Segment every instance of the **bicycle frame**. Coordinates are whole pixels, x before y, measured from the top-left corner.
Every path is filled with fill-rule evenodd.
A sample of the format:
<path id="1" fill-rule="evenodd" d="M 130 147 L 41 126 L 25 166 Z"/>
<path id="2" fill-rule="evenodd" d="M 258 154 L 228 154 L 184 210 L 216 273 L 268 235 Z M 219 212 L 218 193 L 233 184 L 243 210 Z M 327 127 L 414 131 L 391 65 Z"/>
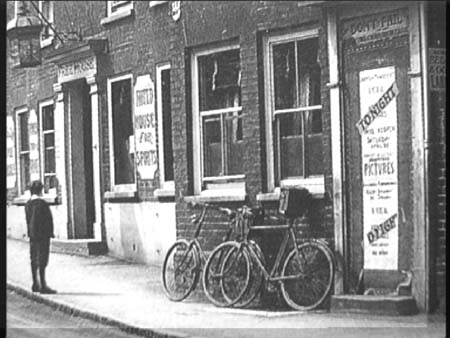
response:
<path id="1" fill-rule="evenodd" d="M 275 262 L 270 272 L 266 268 L 263 263 L 247 240 L 246 240 L 240 244 L 243 245 L 248 249 L 260 268 L 264 276 L 264 278 L 270 282 L 282 281 L 283 280 L 295 279 L 304 274 L 293 275 L 291 276 L 277 276 L 277 272 L 278 272 L 290 240 L 294 245 L 296 252 L 297 257 L 299 257 L 299 253 L 297 245 L 297 239 L 294 230 L 294 220 L 289 218 L 288 224 L 282 225 L 248 226 L 250 230 L 260 231 L 267 230 L 276 230 L 283 231 L 284 235 L 281 243 L 276 257 Z"/>

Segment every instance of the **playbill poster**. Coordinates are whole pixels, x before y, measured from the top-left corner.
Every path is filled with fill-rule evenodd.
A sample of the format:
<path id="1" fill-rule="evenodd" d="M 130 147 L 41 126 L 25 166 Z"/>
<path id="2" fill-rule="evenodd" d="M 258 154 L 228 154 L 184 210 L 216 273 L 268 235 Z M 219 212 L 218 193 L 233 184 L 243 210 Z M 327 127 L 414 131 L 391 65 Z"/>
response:
<path id="1" fill-rule="evenodd" d="M 395 77 L 395 67 L 386 67 L 362 71 L 359 75 L 360 87 L 360 105 L 361 119 L 358 123 L 357 127 L 361 135 L 362 167 L 364 250 L 364 269 L 397 270 L 398 262 L 398 180 L 397 109 L 396 98 L 399 94 Z"/>

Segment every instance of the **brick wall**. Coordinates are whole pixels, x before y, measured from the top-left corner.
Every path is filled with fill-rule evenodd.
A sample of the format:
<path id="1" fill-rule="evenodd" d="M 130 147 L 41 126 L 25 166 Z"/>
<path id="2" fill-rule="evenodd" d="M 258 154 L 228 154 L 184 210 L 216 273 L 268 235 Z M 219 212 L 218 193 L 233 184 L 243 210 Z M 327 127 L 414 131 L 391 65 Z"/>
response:
<path id="1" fill-rule="evenodd" d="M 330 125 L 328 91 L 325 85 L 328 80 L 328 64 L 327 60 L 325 19 L 317 7 L 302 6 L 301 2 L 281 2 L 262 1 L 258 2 L 182 2 L 182 21 L 171 24 L 170 45 L 172 68 L 172 97 L 174 156 L 176 195 L 178 202 L 180 196 L 193 195 L 192 126 L 192 115 L 190 99 L 190 60 L 192 49 L 197 47 L 216 46 L 221 42 L 238 41 L 240 45 L 241 69 L 241 94 L 243 110 L 245 114 L 243 118 L 243 131 L 245 146 L 244 160 L 246 191 L 248 199 L 245 203 L 256 204 L 256 194 L 266 191 L 266 176 L 264 87 L 262 53 L 262 37 L 269 32 L 285 33 L 303 27 L 307 29 L 315 25 L 320 24 L 320 60 L 322 68 L 322 91 L 325 176 L 327 195 L 331 195 L 331 153 L 329 148 L 330 140 Z M 307 230 L 317 236 L 333 238 L 333 217 L 331 199 L 317 200 L 316 217 L 312 220 L 314 227 L 302 227 L 303 231 Z M 220 242 L 226 225 L 226 219 L 218 215 L 209 219 L 202 233 L 202 241 L 208 237 L 207 248 L 211 248 Z M 176 211 L 177 219 L 177 237 L 183 237 L 194 233 L 188 217 L 190 212 L 183 203 L 177 203 Z M 264 207 L 270 209 L 272 213 L 276 212 L 277 203 L 265 203 Z M 242 203 L 223 204 L 233 207 Z M 271 240 L 272 244 L 276 246 L 276 241 Z"/>

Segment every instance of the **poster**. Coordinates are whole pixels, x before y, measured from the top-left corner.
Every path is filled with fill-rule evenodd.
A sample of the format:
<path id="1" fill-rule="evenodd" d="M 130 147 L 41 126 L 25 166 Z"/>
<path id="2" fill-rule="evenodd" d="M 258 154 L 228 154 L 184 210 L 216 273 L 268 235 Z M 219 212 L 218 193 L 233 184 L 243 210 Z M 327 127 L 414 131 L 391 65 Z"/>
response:
<path id="1" fill-rule="evenodd" d="M 397 96 L 399 92 L 395 80 L 395 67 L 385 67 L 376 69 L 361 71 L 359 75 L 360 89 L 360 105 L 361 119 L 356 126 L 361 134 L 362 168 L 364 252 L 364 269 L 397 270 L 398 266 L 398 162 L 397 119 Z M 370 123 L 361 123 L 365 117 L 367 122 L 367 115 L 371 116 Z M 364 124 L 364 128 L 360 125 Z"/>
<path id="2" fill-rule="evenodd" d="M 29 131 L 29 141 L 30 151 L 29 155 L 30 161 L 30 180 L 32 181 L 36 180 L 40 180 L 39 152 L 39 145 L 38 126 L 37 115 L 35 110 L 31 110 L 29 117 L 29 125 L 28 123 Z"/>
<path id="3" fill-rule="evenodd" d="M 446 88 L 446 48 L 429 48 L 428 50 L 429 64 L 428 66 L 429 72 L 430 91 L 439 91 L 444 92 Z"/>
<path id="4" fill-rule="evenodd" d="M 157 168 L 157 164 L 158 160 L 157 156 L 156 133 L 155 107 L 154 90 L 154 84 L 149 75 L 138 76 L 134 87 L 135 121 L 135 157 L 137 169 L 141 179 L 153 179 Z"/>
<path id="5" fill-rule="evenodd" d="M 7 159 L 6 157 L 7 171 L 7 189 L 15 188 L 16 182 L 16 172 L 15 149 L 15 141 L 14 122 L 12 116 L 7 116 L 7 130 L 6 149 L 7 147 L 6 153 Z"/>

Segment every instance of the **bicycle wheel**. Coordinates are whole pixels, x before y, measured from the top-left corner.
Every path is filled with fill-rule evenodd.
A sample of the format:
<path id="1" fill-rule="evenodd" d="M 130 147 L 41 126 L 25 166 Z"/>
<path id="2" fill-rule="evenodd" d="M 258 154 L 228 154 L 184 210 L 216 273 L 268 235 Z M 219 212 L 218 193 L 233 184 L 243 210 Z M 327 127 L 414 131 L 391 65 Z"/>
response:
<path id="1" fill-rule="evenodd" d="M 180 301 L 186 298 L 195 288 L 199 278 L 200 272 L 200 259 L 197 249 L 193 246 L 189 247 L 189 241 L 182 239 L 176 241 L 168 251 L 163 264 L 162 273 L 162 282 L 164 290 L 169 299 L 176 301 Z"/>
<path id="2" fill-rule="evenodd" d="M 242 308 L 246 307 L 253 302 L 260 292 L 264 277 L 263 273 L 257 261 L 258 258 L 264 267 L 265 265 L 265 260 L 262 251 L 257 243 L 250 239 L 249 243 L 257 257 L 257 259 L 254 254 L 249 253 L 251 263 L 250 268 L 251 273 L 250 276 L 249 285 L 246 292 L 242 296 L 234 305 L 236 307 Z M 222 285 L 222 291 L 225 297 L 228 297 L 228 292 L 225 284 Z M 246 246 L 244 250 L 248 250 Z"/>
<path id="3" fill-rule="evenodd" d="M 247 252 L 241 249 L 237 242 L 229 241 L 221 244 L 212 251 L 205 265 L 203 273 L 203 288 L 206 295 L 213 304 L 220 307 L 233 305 L 239 300 L 247 289 L 249 284 L 250 272 L 250 261 Z M 227 296 L 225 297 L 221 287 L 226 284 Z"/>
<path id="4" fill-rule="evenodd" d="M 334 266 L 332 257 L 329 250 L 321 244 L 314 242 L 307 242 L 298 246 L 298 257 L 295 248 L 290 252 L 285 261 L 282 272 L 282 277 L 292 277 L 289 279 L 281 281 L 281 289 L 283 297 L 288 305 L 297 310 L 311 310 L 319 307 L 329 294 L 333 283 L 334 271 Z"/>

